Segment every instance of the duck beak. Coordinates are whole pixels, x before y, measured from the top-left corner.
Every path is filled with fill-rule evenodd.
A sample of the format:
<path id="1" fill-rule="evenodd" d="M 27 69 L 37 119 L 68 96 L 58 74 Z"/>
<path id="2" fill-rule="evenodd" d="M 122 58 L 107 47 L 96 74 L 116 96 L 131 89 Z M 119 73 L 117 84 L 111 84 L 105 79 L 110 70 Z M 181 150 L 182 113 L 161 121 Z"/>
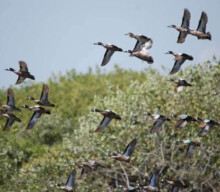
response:
<path id="1" fill-rule="evenodd" d="M 163 53 L 165 54 L 169 54 L 169 52 L 165 52 L 167 53 Z"/>

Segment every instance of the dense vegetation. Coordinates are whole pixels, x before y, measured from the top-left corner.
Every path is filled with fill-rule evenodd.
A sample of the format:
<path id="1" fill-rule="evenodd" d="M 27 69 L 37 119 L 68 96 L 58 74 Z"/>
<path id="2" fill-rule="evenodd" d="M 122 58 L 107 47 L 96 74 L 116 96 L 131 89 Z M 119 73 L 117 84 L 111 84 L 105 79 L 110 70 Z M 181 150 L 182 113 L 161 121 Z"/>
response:
<path id="1" fill-rule="evenodd" d="M 158 134 L 154 133 L 150 134 L 149 131 L 152 126 L 152 120 L 143 114 L 147 112 L 157 113 L 166 115 L 177 114 L 187 114 L 195 117 L 208 118 L 218 121 L 220 117 L 220 62 L 214 61 L 199 65 L 191 66 L 178 74 L 192 83 L 193 87 L 185 88 L 183 92 L 179 94 L 173 91 L 175 86 L 172 82 L 168 81 L 170 77 L 163 76 L 154 70 L 148 69 L 142 72 L 137 72 L 121 69 L 116 66 L 115 71 L 104 75 L 98 70 L 93 74 L 91 70 L 86 74 L 78 74 L 73 70 L 62 76 L 52 76 L 47 83 L 50 88 L 50 101 L 56 104 L 56 108 L 51 108 L 52 114 L 43 116 L 33 130 L 24 131 L 32 112 L 25 110 L 15 114 L 22 119 L 22 124 L 15 123 L 9 132 L 0 131 L 0 191 L 30 191 L 34 192 L 45 191 L 59 191 L 57 184 L 63 185 L 72 169 L 77 169 L 76 191 L 108 191 L 110 184 L 126 185 L 126 181 L 133 185 L 147 185 L 152 172 L 158 167 L 161 171 L 160 178 L 184 178 L 190 180 L 190 187 L 183 191 L 191 191 L 197 189 L 204 191 L 220 191 L 220 171 L 219 150 L 220 142 L 219 128 L 216 127 L 205 136 L 201 138 L 197 136 L 199 131 L 198 122 L 192 123 L 178 131 L 174 130 L 175 119 L 166 123 Z M 26 100 L 27 95 L 39 98 L 43 84 L 36 84 L 26 84 L 21 88 L 11 87 L 15 93 L 16 105 L 20 106 L 25 103 L 31 105 L 31 101 Z M 122 116 L 122 121 L 112 121 L 105 131 L 100 133 L 94 133 L 103 116 L 90 112 L 93 107 L 104 109 L 111 109 Z M 114 151 L 123 151 L 126 145 L 135 137 L 139 140 L 132 158 L 134 165 L 115 161 L 106 155 Z M 91 175 L 80 177 L 80 170 L 75 164 L 79 162 L 84 162 L 88 160 L 96 160 L 106 167 L 101 168 Z M 189 159 L 184 158 L 186 148 L 177 143 L 176 139 L 190 139 L 200 142 L 201 146 L 195 149 L 193 157 Z M 0 102 L 5 104 L 6 96 L 6 90 L 0 90 Z M 159 182 L 161 191 L 168 191 L 169 187 Z M 5 118 L 0 117 L 0 125 L 4 126 Z M 114 191 L 122 191 L 119 187 Z"/>

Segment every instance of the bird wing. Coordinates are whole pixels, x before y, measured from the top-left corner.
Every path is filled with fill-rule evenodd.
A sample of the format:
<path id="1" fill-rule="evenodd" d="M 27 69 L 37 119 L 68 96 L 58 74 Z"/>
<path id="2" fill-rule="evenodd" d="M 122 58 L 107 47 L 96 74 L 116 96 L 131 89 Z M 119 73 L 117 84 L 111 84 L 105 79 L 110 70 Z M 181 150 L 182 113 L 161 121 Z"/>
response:
<path id="1" fill-rule="evenodd" d="M 184 15 L 183 15 L 181 27 L 185 28 L 189 28 L 190 24 L 190 21 L 191 15 L 188 9 L 184 9 Z"/>
<path id="2" fill-rule="evenodd" d="M 136 137 L 135 139 L 132 140 L 127 146 L 124 152 L 123 153 L 124 156 L 131 157 L 132 154 L 136 145 L 137 141 Z"/>
<path id="3" fill-rule="evenodd" d="M 83 165 L 81 173 L 81 175 L 86 174 L 92 171 L 92 168 L 91 167 L 87 165 Z"/>
<path id="4" fill-rule="evenodd" d="M 141 50 L 141 46 L 145 43 L 144 42 L 137 40 L 137 41 L 134 48 L 132 52 L 136 52 Z"/>
<path id="5" fill-rule="evenodd" d="M 194 150 L 195 146 L 194 144 L 189 144 L 187 151 L 185 156 L 187 157 L 191 157 Z"/>
<path id="6" fill-rule="evenodd" d="M 187 122 L 187 121 L 183 119 L 180 119 L 176 122 L 175 127 L 177 129 L 182 128 L 186 126 Z"/>
<path id="7" fill-rule="evenodd" d="M 150 183 L 149 186 L 154 187 L 158 186 L 157 185 L 157 180 L 159 173 L 157 170 L 156 172 L 154 172 L 150 179 Z"/>
<path id="8" fill-rule="evenodd" d="M 23 61 L 19 61 L 20 71 L 27 72 L 28 72 L 28 68 L 26 63 Z"/>
<path id="9" fill-rule="evenodd" d="M 13 124 L 15 120 L 11 118 L 8 118 L 5 125 L 3 129 L 3 131 L 6 131 L 10 129 L 10 128 Z"/>
<path id="10" fill-rule="evenodd" d="M 165 122 L 163 118 L 159 118 L 159 119 L 154 122 L 156 123 L 154 123 L 152 128 L 151 131 L 152 132 L 157 131 L 158 128 Z"/>
<path id="11" fill-rule="evenodd" d="M 25 82 L 23 81 L 27 78 L 25 77 L 18 76 L 18 78 L 16 82 L 16 86 L 17 84 L 21 84 L 23 82 Z"/>
<path id="12" fill-rule="evenodd" d="M 76 172 L 74 169 L 69 176 L 67 180 L 66 185 L 67 186 L 72 188 L 74 183 Z"/>
<path id="13" fill-rule="evenodd" d="M 203 136 L 204 135 L 209 131 L 211 127 L 208 125 L 206 125 L 206 126 L 202 128 L 198 135 L 199 136 Z"/>
<path id="14" fill-rule="evenodd" d="M 12 90 L 10 89 L 8 89 L 7 94 L 7 105 L 11 106 L 15 106 L 14 94 Z"/>
<path id="15" fill-rule="evenodd" d="M 112 118 L 106 117 L 104 117 L 101 122 L 99 126 L 95 131 L 98 132 L 99 131 L 103 131 L 107 125 L 111 122 Z"/>
<path id="16" fill-rule="evenodd" d="M 177 43 L 184 43 L 185 41 L 186 35 L 187 37 L 187 32 L 180 32 L 177 40 Z"/>
<path id="17" fill-rule="evenodd" d="M 141 47 L 141 48 L 140 52 L 144 54 L 148 55 L 149 51 L 149 50 L 152 46 L 153 42 L 152 40 L 147 41 L 149 42 L 144 43 Z"/>
<path id="18" fill-rule="evenodd" d="M 197 29 L 197 31 L 199 31 L 203 33 L 206 33 L 206 25 L 208 21 L 208 18 L 206 13 L 204 12 L 202 12 L 199 22 Z"/>
<path id="19" fill-rule="evenodd" d="M 44 83 L 41 95 L 40 100 L 45 101 L 49 100 L 48 99 L 49 87 L 45 84 Z"/>
<path id="20" fill-rule="evenodd" d="M 114 51 L 113 50 L 109 50 L 107 49 L 104 55 L 104 56 L 101 66 L 103 66 L 107 64 L 110 60 L 112 55 L 113 55 Z"/>
<path id="21" fill-rule="evenodd" d="M 32 129 L 35 125 L 37 120 L 41 117 L 42 113 L 36 112 L 34 112 L 32 116 L 26 129 Z"/>
<path id="22" fill-rule="evenodd" d="M 185 61 L 185 59 L 180 59 L 182 60 L 176 60 L 172 69 L 170 73 L 170 74 L 174 74 L 178 72 L 180 70 L 181 66 Z"/>

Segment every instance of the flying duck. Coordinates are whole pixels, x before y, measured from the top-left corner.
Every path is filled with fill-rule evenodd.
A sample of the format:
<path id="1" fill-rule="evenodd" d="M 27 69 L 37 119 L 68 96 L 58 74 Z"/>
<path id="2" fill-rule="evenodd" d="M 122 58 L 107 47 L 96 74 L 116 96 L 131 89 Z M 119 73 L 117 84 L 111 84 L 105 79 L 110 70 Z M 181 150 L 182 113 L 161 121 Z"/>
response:
<path id="1" fill-rule="evenodd" d="M 175 58 L 174 57 L 175 62 L 173 67 L 170 73 L 170 74 L 174 74 L 178 72 L 180 70 L 181 66 L 185 61 L 186 60 L 191 60 L 189 61 L 193 60 L 193 57 L 190 55 L 183 53 L 174 53 L 173 51 L 169 51 L 166 53 L 164 54 L 172 54 Z"/>
<path id="2" fill-rule="evenodd" d="M 146 113 L 147 116 L 151 116 L 154 120 L 154 122 L 153 126 L 150 131 L 151 133 L 154 132 L 158 132 L 160 127 L 166 122 L 164 121 L 171 121 L 169 118 L 163 115 L 157 114 Z"/>
<path id="3" fill-rule="evenodd" d="M 41 94 L 41 96 L 39 100 L 35 100 L 35 98 L 33 97 L 29 97 L 26 99 L 34 101 L 36 104 L 44 106 L 55 107 L 55 105 L 49 102 L 48 97 L 49 91 L 49 87 L 45 84 L 43 84 L 43 88 Z"/>
<path id="4" fill-rule="evenodd" d="M 195 148 L 196 147 L 201 145 L 197 142 L 192 141 L 188 139 L 186 140 L 184 140 L 178 139 L 177 142 L 180 142 L 184 144 L 184 145 L 188 145 L 188 148 L 186 152 L 185 157 L 189 157 L 188 158 L 192 157 L 193 152 Z"/>
<path id="5" fill-rule="evenodd" d="M 147 42 L 150 41 L 152 41 L 152 39 L 147 37 L 143 35 L 136 35 L 132 33 L 126 33 L 128 34 L 124 34 L 130 36 L 132 38 L 136 39 L 137 41 L 134 48 L 132 52 L 135 52 L 140 51 L 141 46 Z"/>
<path id="6" fill-rule="evenodd" d="M 177 91 L 178 93 L 182 92 L 184 87 L 188 86 L 192 86 L 193 85 L 188 82 L 187 81 L 187 80 L 181 78 L 180 77 L 178 81 L 173 80 L 175 79 L 170 79 L 170 81 L 174 82 L 177 86 L 176 92 Z"/>
<path id="7" fill-rule="evenodd" d="M 64 190 L 66 192 L 74 192 L 73 186 L 74 184 L 76 173 L 76 172 L 74 169 L 69 176 L 68 178 L 65 186 L 61 186 L 60 189 Z"/>
<path id="8" fill-rule="evenodd" d="M 184 13 L 182 18 L 182 22 L 181 26 L 171 25 L 167 27 L 174 28 L 178 31 L 179 31 L 179 35 L 177 41 L 177 43 L 184 43 L 186 36 L 187 36 L 190 24 L 190 21 L 191 15 L 188 9 L 184 9 Z"/>
<path id="9" fill-rule="evenodd" d="M 197 29 L 198 30 L 188 30 L 188 33 L 194 36 L 197 36 L 198 39 L 206 39 L 211 40 L 212 38 L 211 33 L 209 32 L 206 33 L 206 25 L 208 21 L 208 17 L 206 13 L 203 11 L 201 15 Z"/>
<path id="10" fill-rule="evenodd" d="M 102 43 L 103 42 L 97 42 L 99 43 L 94 43 L 94 45 L 100 45 L 107 49 L 104 55 L 104 56 L 101 66 L 105 66 L 110 60 L 112 55 L 113 55 L 115 51 L 120 51 L 120 52 L 124 51 L 120 48 L 114 45 Z"/>
<path id="11" fill-rule="evenodd" d="M 77 164 L 78 166 L 78 167 L 82 168 L 81 175 L 82 177 L 82 175 L 90 173 L 97 170 L 99 167 L 104 167 L 104 166 L 96 161 L 92 160 L 87 163 L 79 164 L 81 163 Z"/>
<path id="12" fill-rule="evenodd" d="M 0 115 L 1 115 L 6 118 L 7 118 L 6 124 L 5 125 L 3 129 L 3 131 L 8 131 L 14 123 L 15 121 L 20 122 L 21 122 L 21 119 L 15 116 L 14 114 L 10 113 L 3 113 L 6 111 L 2 110 L 0 111 Z"/>
<path id="13" fill-rule="evenodd" d="M 148 64 L 152 64 L 154 62 L 153 57 L 149 55 L 149 50 L 152 46 L 153 42 L 151 39 L 149 41 L 140 46 L 140 50 L 139 51 L 135 51 L 135 52 L 130 50 L 126 51 L 123 52 L 130 53 L 130 56 L 134 56 L 142 60 L 147 62 Z"/>
<path id="14" fill-rule="evenodd" d="M 96 130 L 95 131 L 95 132 L 99 132 L 104 130 L 109 123 L 110 123 L 112 119 L 118 120 L 122 120 L 121 119 L 120 115 L 119 115 L 115 113 L 110 110 L 106 110 L 92 109 L 92 112 L 98 112 L 104 116 L 100 124 Z"/>
<path id="15" fill-rule="evenodd" d="M 154 172 L 150 179 L 150 184 L 149 185 L 144 187 L 144 189 L 147 189 L 147 191 L 153 191 L 151 192 L 158 191 L 159 190 L 157 185 L 158 185 L 159 170 L 158 170 Z"/>
<path id="16" fill-rule="evenodd" d="M 201 124 L 198 126 L 202 129 L 201 130 L 198 135 L 198 136 L 202 137 L 203 136 L 211 129 L 215 126 L 220 126 L 220 123 L 217 122 L 213 120 L 209 119 L 204 119 L 206 120 L 203 120 Z"/>
<path id="17" fill-rule="evenodd" d="M 35 126 L 36 122 L 41 116 L 43 113 L 47 114 L 51 114 L 50 110 L 44 108 L 36 105 L 36 106 L 29 107 L 28 105 L 23 105 L 23 107 L 29 109 L 29 110 L 34 112 L 32 116 L 29 121 L 28 125 L 27 125 L 26 129 L 31 129 Z"/>
<path id="18" fill-rule="evenodd" d="M 129 162 L 127 163 L 132 162 L 131 160 L 131 156 L 135 148 L 137 141 L 136 137 L 135 139 L 132 140 L 127 146 L 123 153 L 124 154 L 118 153 L 120 152 L 115 152 L 109 155 L 111 157 L 116 160 L 120 161 Z"/>
<path id="19" fill-rule="evenodd" d="M 14 111 L 18 111 L 20 112 L 21 110 L 15 106 L 15 102 L 14 93 L 12 90 L 12 89 L 9 88 L 7 91 L 7 101 L 6 105 L 1 105 L 6 111 L 10 112 Z"/>
<path id="20" fill-rule="evenodd" d="M 35 80 L 35 77 L 29 73 L 27 65 L 24 61 L 19 61 L 20 70 L 18 71 L 12 68 L 6 69 L 4 70 L 9 71 L 11 71 L 18 75 L 18 78 L 16 82 L 16 86 L 18 84 L 24 83 L 22 82 L 27 78 L 34 80 Z"/>
<path id="21" fill-rule="evenodd" d="M 175 129 L 179 129 L 184 128 L 187 124 L 188 123 L 192 121 L 196 121 L 198 120 L 194 118 L 185 114 L 184 114 L 177 116 L 178 115 L 173 115 L 173 117 L 178 117 L 178 119 L 175 125 Z"/>

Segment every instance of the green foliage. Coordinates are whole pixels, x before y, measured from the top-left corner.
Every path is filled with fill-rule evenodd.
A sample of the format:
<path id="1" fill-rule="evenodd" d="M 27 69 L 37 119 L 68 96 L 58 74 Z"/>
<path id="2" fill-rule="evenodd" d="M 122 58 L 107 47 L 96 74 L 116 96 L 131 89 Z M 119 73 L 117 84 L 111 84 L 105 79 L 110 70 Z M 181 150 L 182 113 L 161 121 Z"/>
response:
<path id="1" fill-rule="evenodd" d="M 178 131 L 174 130 L 175 119 L 166 123 L 160 130 L 159 134 L 148 132 L 154 122 L 143 113 L 149 112 L 163 114 L 168 116 L 172 114 L 187 114 L 195 117 L 219 119 L 220 96 L 220 63 L 212 63 L 208 62 L 202 65 L 190 66 L 178 75 L 189 80 L 194 87 L 188 87 L 181 93 L 174 92 L 174 84 L 167 80 L 171 77 L 166 77 L 151 69 L 140 72 L 124 70 L 116 66 L 115 71 L 108 74 L 102 73 L 98 70 L 93 74 L 91 70 L 86 74 L 77 74 L 74 70 L 69 72 L 65 75 L 53 76 L 49 79 L 48 84 L 50 88 L 50 101 L 56 104 L 56 108 L 50 108 L 53 114 L 43 116 L 33 130 L 25 131 L 26 126 L 32 113 L 24 109 L 16 115 L 22 119 L 22 124 L 15 123 L 9 132 L 0 131 L 0 191 L 59 191 L 57 184 L 63 185 L 72 169 L 77 168 L 76 191 L 108 191 L 110 184 L 117 180 L 120 185 L 126 185 L 128 176 L 131 184 L 147 185 L 152 172 L 157 168 L 162 170 L 160 179 L 164 178 L 177 177 L 189 179 L 191 186 L 186 190 L 198 189 L 210 191 L 219 191 L 220 168 L 219 155 L 219 138 L 218 127 L 213 128 L 205 137 L 201 138 L 197 136 L 200 129 L 197 122 L 189 124 L 183 129 Z M 30 84 L 18 89 L 12 87 L 15 93 L 16 105 L 20 106 L 25 103 L 32 105 L 31 101 L 25 100 L 27 96 L 39 97 L 42 89 L 42 84 Z M 134 166 L 121 162 L 116 162 L 107 155 L 114 151 L 123 151 L 127 144 L 135 137 L 139 140 L 132 158 Z M 110 109 L 122 116 L 122 121 L 113 120 L 103 133 L 93 133 L 103 117 L 99 114 L 90 112 L 93 107 L 104 109 Z M 80 178 L 80 170 L 75 164 L 79 162 L 84 162 L 88 160 L 96 160 L 106 166 L 91 174 Z M 176 139 L 193 139 L 202 145 L 194 150 L 193 158 L 188 159 L 184 158 L 186 148 L 176 143 Z M 0 90 L 0 102 L 5 104 L 6 96 L 6 90 Z M 168 187 L 160 182 L 161 191 L 167 191 Z M 1 117 L 1 126 L 5 124 L 5 119 Z M 131 176 L 136 179 L 132 181 Z"/>

